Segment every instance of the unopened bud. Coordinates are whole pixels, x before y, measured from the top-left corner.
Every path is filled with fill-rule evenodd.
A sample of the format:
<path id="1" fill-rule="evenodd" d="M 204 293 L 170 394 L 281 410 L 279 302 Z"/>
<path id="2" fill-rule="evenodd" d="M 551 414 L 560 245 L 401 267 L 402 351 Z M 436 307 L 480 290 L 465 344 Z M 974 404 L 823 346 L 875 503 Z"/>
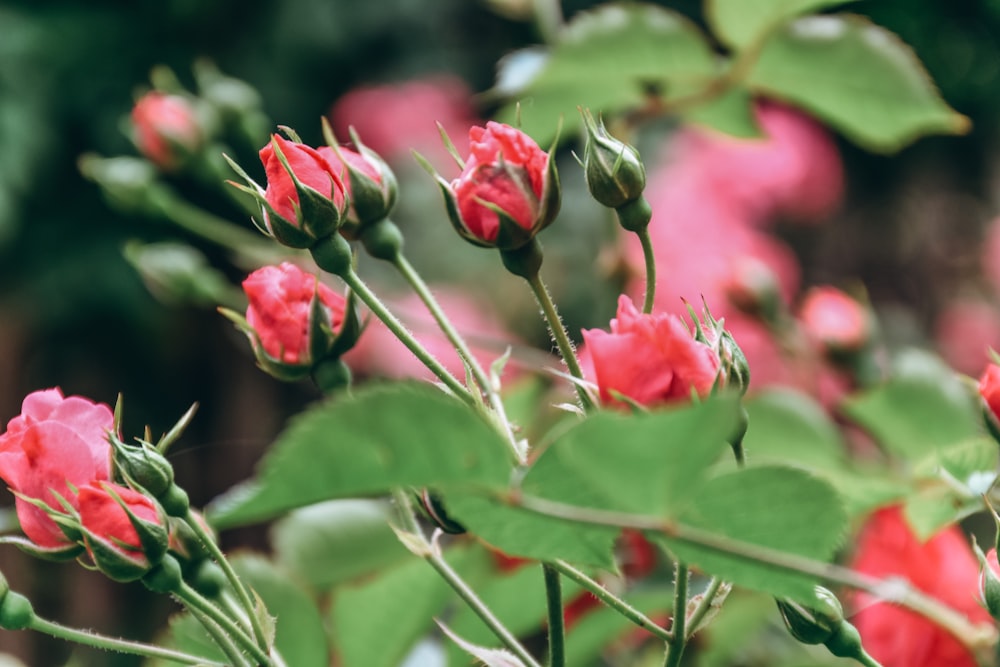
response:
<path id="1" fill-rule="evenodd" d="M 980 601 L 994 619 L 1000 619 L 1000 571 L 1000 565 L 998 565 L 997 552 L 996 548 L 991 549 L 986 555 L 975 543 L 974 550 L 979 561 L 980 565 L 979 590 Z"/>
<path id="2" fill-rule="evenodd" d="M 174 471 L 171 463 L 149 443 L 142 442 L 139 446 L 130 446 L 120 441 L 115 435 L 111 433 L 109 440 L 112 446 L 114 463 L 124 479 L 132 486 L 142 490 L 157 498 L 166 493 L 174 481 Z"/>
<path id="3" fill-rule="evenodd" d="M 645 168 L 636 149 L 612 136 L 607 130 L 602 120 L 595 120 L 589 109 L 581 111 L 588 137 L 583 160 L 588 188 L 596 201 L 607 207 L 617 209 L 641 198 L 646 182 Z"/>
<path id="4" fill-rule="evenodd" d="M 816 585 L 814 600 L 807 604 L 785 599 L 776 599 L 776 603 L 787 628 L 794 638 L 805 644 L 818 644 L 826 642 L 835 635 L 844 618 L 842 605 L 833 593 L 825 588 Z"/>

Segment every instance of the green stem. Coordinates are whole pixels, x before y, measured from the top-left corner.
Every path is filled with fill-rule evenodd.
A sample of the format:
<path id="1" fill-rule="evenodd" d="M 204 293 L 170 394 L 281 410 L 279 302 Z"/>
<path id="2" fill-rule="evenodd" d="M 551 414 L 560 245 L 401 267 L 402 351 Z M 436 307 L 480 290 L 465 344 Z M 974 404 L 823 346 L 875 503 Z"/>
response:
<path id="1" fill-rule="evenodd" d="M 668 641 L 664 663 L 664 667 L 679 667 L 682 656 L 687 643 L 686 624 L 686 613 L 688 594 L 689 572 L 688 565 L 678 560 L 675 565 L 675 575 L 673 613 L 673 619 L 671 628 L 672 640 Z"/>
<path id="2" fill-rule="evenodd" d="M 161 215 L 183 229 L 208 241 L 244 254 L 256 263 L 270 263 L 287 256 L 287 252 L 279 252 L 273 244 L 265 240 L 260 234 L 237 225 L 190 203 L 167 188 L 156 191 L 161 194 L 157 199 L 157 209 Z"/>
<path id="3" fill-rule="evenodd" d="M 724 582 L 720 577 L 713 577 L 702 595 L 703 597 L 687 620 L 687 625 L 686 636 L 689 641 L 698 630 L 700 625 L 711 609 L 714 604 L 717 595 Z"/>
<path id="4" fill-rule="evenodd" d="M 409 332 L 405 327 L 385 306 L 381 301 L 362 280 L 352 268 L 342 272 L 341 277 L 348 286 L 358 297 L 422 363 L 450 389 L 453 393 L 471 406 L 476 408 L 476 400 L 469 390 L 445 369 Z"/>
<path id="5" fill-rule="evenodd" d="M 393 497 L 399 509 L 399 515 L 406 533 L 419 541 L 419 556 L 429 563 L 504 645 L 522 661 L 526 667 L 541 667 L 538 663 L 459 575 L 451 567 L 440 554 L 436 546 L 428 542 L 416 518 L 409 497 L 404 491 L 398 489 L 393 491 Z"/>
<path id="6" fill-rule="evenodd" d="M 565 634 L 561 584 L 559 569 L 551 563 L 542 563 L 545 586 L 548 616 L 549 667 L 565 667 Z"/>
<path id="7" fill-rule="evenodd" d="M 526 463 L 527 452 L 518 442 L 507 418 L 505 408 L 499 393 L 494 387 L 490 379 L 469 348 L 466 342 L 451 323 L 423 279 L 401 252 L 397 252 L 391 262 L 404 278 L 425 305 L 439 327 L 468 366 L 481 390 L 487 397 L 496 416 L 496 421 L 519 463 Z"/>
<path id="8" fill-rule="evenodd" d="M 226 656 L 232 667 L 253 667 L 248 658 L 238 647 L 232 638 L 216 623 L 210 618 L 196 609 L 188 607 L 188 611 L 202 626 L 220 649 Z"/>
<path id="9" fill-rule="evenodd" d="M 660 626 L 641 612 L 613 594 L 596 581 L 564 561 L 558 560 L 550 564 L 563 575 L 582 586 L 602 602 L 642 629 L 665 641 L 669 641 L 672 637 L 671 633 Z"/>
<path id="10" fill-rule="evenodd" d="M 778 571 L 800 573 L 826 582 L 833 583 L 868 592 L 881 599 L 919 613 L 949 632 L 975 653 L 982 647 L 997 644 L 998 630 L 990 624 L 975 624 L 959 613 L 935 599 L 915 589 L 905 579 L 895 578 L 880 579 L 832 564 L 818 561 L 755 544 L 731 539 L 713 532 L 669 521 L 631 513 L 584 508 L 536 497 L 515 494 L 497 497 L 503 502 L 542 515 L 574 522 L 661 533 L 670 539 L 765 566 Z"/>
<path id="11" fill-rule="evenodd" d="M 249 591 L 237 574 L 229 561 L 211 536 L 190 510 L 184 519 L 215 562 L 219 565 L 235 593 L 246 615 L 253 638 L 259 648 L 266 651 L 267 647 L 265 636 L 256 612 L 256 607 L 251 598 Z"/>
<path id="12" fill-rule="evenodd" d="M 643 312 L 647 314 L 651 313 L 654 305 L 656 285 L 656 264 L 653 252 L 653 247 L 648 230 L 648 226 L 644 226 L 635 232 L 640 241 L 642 247 L 645 266 L 645 284 L 646 286 L 644 299 Z"/>
<path id="13" fill-rule="evenodd" d="M 145 657 L 162 659 L 185 665 L 203 665 L 207 667 L 225 667 L 225 665 L 205 658 L 178 651 L 137 642 L 96 634 L 92 632 L 68 627 L 61 624 L 34 616 L 27 628 L 68 641 L 104 650 L 121 652 Z"/>
<path id="14" fill-rule="evenodd" d="M 585 411 L 591 411 L 594 407 L 590 397 L 582 384 L 584 377 L 572 343 L 569 338 L 568 334 L 548 291 L 537 270 L 526 278 L 542 311 L 550 332 L 571 375 L 579 381 L 573 383 L 580 401 Z"/>
<path id="15" fill-rule="evenodd" d="M 261 648 L 239 625 L 193 588 L 185 582 L 182 582 L 180 588 L 173 593 L 184 605 L 208 618 L 215 623 L 262 667 L 272 667 L 272 662 L 265 649 Z"/>

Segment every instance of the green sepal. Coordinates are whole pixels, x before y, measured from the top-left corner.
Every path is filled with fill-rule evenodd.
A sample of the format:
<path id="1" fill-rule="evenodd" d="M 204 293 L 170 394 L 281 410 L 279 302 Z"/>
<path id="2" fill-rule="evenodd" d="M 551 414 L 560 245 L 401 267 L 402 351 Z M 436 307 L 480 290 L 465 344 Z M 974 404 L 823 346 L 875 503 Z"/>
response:
<path id="1" fill-rule="evenodd" d="M 519 224 L 497 205 L 486 201 L 479 201 L 480 204 L 494 212 L 497 216 L 499 225 L 497 235 L 492 245 L 501 250 L 512 250 L 522 247 L 534 238 L 537 228 L 526 229 Z"/>
<path id="2" fill-rule="evenodd" d="M 109 433 L 108 440 L 111 445 L 114 465 L 124 481 L 132 488 L 145 492 L 154 497 L 159 497 L 174 483 L 174 471 L 171 463 L 150 443 L 141 440 L 138 447 L 126 445 L 113 433 Z"/>
<path id="3" fill-rule="evenodd" d="M 143 553 L 150 564 L 157 564 L 167 552 L 169 545 L 169 535 L 167 527 L 167 518 L 161 506 L 154 500 L 159 521 L 153 522 L 138 517 L 132 510 L 109 485 L 101 484 L 104 489 L 119 505 L 126 513 L 139 538 Z"/>
<path id="4" fill-rule="evenodd" d="M 288 364 L 272 357 L 265 351 L 258 335 L 246 320 L 245 316 L 231 309 L 220 307 L 217 311 L 231 321 L 241 331 L 247 336 L 250 341 L 252 350 L 258 365 L 262 370 L 277 379 L 288 382 L 294 382 L 308 377 L 310 369 L 310 364 Z"/>
<path id="5" fill-rule="evenodd" d="M 78 558 L 84 551 L 84 547 L 78 544 L 70 544 L 64 547 L 48 548 L 37 545 L 29 539 L 25 537 L 11 535 L 0 537 L 0 544 L 12 544 L 24 553 L 37 558 L 54 562 L 65 562 Z"/>
<path id="6" fill-rule="evenodd" d="M 87 551 L 93 563 L 93 567 L 114 581 L 125 583 L 140 579 L 149 571 L 150 565 L 141 553 L 135 558 L 130 557 L 122 551 L 122 548 L 84 529 Z"/>
<path id="7" fill-rule="evenodd" d="M 646 185 L 646 172 L 638 152 L 634 147 L 610 135 L 602 119 L 596 121 L 588 108 L 580 110 L 587 132 L 587 142 L 585 147 L 583 164 L 589 191 L 595 200 L 606 207 L 618 209 L 640 198 Z"/>
<path id="8" fill-rule="evenodd" d="M 343 319 L 340 327 L 329 348 L 328 356 L 334 356 L 339 357 L 354 346 L 362 333 L 363 327 L 358 298 L 353 290 L 347 290 Z"/>
<path id="9" fill-rule="evenodd" d="M 378 172 L 381 180 L 375 181 L 342 159 L 348 172 L 353 200 L 354 210 L 361 225 L 365 226 L 388 217 L 394 208 L 398 198 L 398 181 L 393 171 L 381 156 L 362 142 L 352 126 L 349 131 L 352 140 L 358 151 Z"/>
<path id="10" fill-rule="evenodd" d="M 40 499 L 30 497 L 12 490 L 15 497 L 45 512 L 61 530 L 69 542 L 79 542 L 81 538 L 79 530 L 79 517 L 74 507 L 60 494 L 50 487 L 49 491 L 66 511 L 60 511 L 52 507 Z"/>
<path id="11" fill-rule="evenodd" d="M 246 186 L 230 181 L 228 183 L 243 192 L 253 197 L 260 207 L 263 223 L 259 222 L 256 218 L 251 218 L 254 225 L 262 233 L 274 239 L 287 247 L 302 249 L 309 248 L 315 240 L 293 223 L 279 215 L 266 200 L 266 191 L 249 176 L 242 167 L 227 155 L 223 154 L 224 158 L 237 174 L 246 182 Z M 283 161 L 287 169 L 287 162 Z"/>
<path id="12" fill-rule="evenodd" d="M 788 599 L 774 599 L 788 631 L 799 642 L 812 645 L 823 643 L 834 637 L 844 620 L 842 605 L 833 593 L 824 587 L 816 586 L 814 600 L 807 604 Z"/>

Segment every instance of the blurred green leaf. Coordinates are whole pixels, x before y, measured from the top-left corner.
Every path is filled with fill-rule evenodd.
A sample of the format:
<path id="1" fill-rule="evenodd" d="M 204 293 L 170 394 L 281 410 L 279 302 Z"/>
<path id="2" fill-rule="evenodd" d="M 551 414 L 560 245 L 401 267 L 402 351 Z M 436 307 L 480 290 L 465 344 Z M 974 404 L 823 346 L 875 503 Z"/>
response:
<path id="1" fill-rule="evenodd" d="M 514 99 L 499 112 L 498 119 L 509 123 L 515 120 L 517 101 L 522 107 L 522 129 L 542 143 L 552 138 L 561 119 L 568 135 L 580 122 L 577 106 L 597 112 L 611 113 L 645 105 L 650 98 L 681 96 L 702 88 L 717 72 L 716 56 L 698 28 L 682 15 L 656 6 L 636 3 L 632 4 L 608 4 L 592 11 L 578 13 L 562 32 L 546 58 L 531 60 L 536 75 L 502 76 L 501 92 Z M 516 63 L 523 66 L 523 58 Z"/>
<path id="2" fill-rule="evenodd" d="M 729 46 L 739 48 L 746 47 L 764 35 L 770 29 L 788 19 L 805 13 L 843 4 L 852 0 L 706 0 L 706 13 L 713 31 Z"/>
<path id="3" fill-rule="evenodd" d="M 209 519 L 216 527 L 229 527 L 272 517 L 288 510 L 328 499 L 384 493 L 399 486 L 504 487 L 512 470 L 507 447 L 496 430 L 466 405 L 431 386 L 402 383 L 370 388 L 351 396 L 321 403 L 295 418 L 291 425 L 283 432 L 261 464 L 256 480 L 218 498 L 209 509 Z"/>
<path id="4" fill-rule="evenodd" d="M 901 354 L 896 361 L 891 378 L 883 385 L 847 398 L 840 406 L 841 411 L 849 418 L 867 430 L 889 453 L 912 461 L 928 455 L 942 448 L 971 440 L 980 434 L 980 414 L 974 401 L 954 372 L 935 356 L 916 350 L 910 350 Z"/>
<path id="5" fill-rule="evenodd" d="M 329 647 L 322 617 L 314 599 L 292 580 L 288 574 L 264 557 L 251 554 L 240 554 L 232 558 L 232 565 L 241 578 L 264 600 L 269 614 L 277 619 L 275 645 L 287 664 L 299 667 L 327 667 L 330 663 Z"/>
<path id="6" fill-rule="evenodd" d="M 362 582 L 344 585 L 336 590 L 331 611 L 332 638 L 339 665 L 346 667 L 397 667 L 414 646 L 433 626 L 433 617 L 439 615 L 454 598 L 453 591 L 431 566 L 421 559 L 412 559 Z M 473 578 L 493 567 L 490 557 L 483 549 L 459 547 L 445 550 L 445 556 L 451 566 L 464 576 Z"/>
<path id="7" fill-rule="evenodd" d="M 983 509 L 983 503 L 981 498 L 965 495 L 943 484 L 923 485 L 905 499 L 904 510 L 906 518 L 918 539 L 922 541 L 928 539 L 945 527 L 952 525 L 972 514 Z"/>
<path id="8" fill-rule="evenodd" d="M 808 467 L 821 470 L 831 466 L 841 467 L 845 463 L 843 439 L 838 429 L 822 407 L 810 397 L 800 392 L 785 388 L 775 388 L 761 391 L 745 403 L 749 418 L 749 426 L 743 442 L 751 466 L 759 462 L 803 464 Z"/>
<path id="9" fill-rule="evenodd" d="M 752 90 L 793 103 L 814 114 L 866 149 L 878 152 L 894 152 L 920 137 L 929 134 L 960 134 L 969 130 L 969 120 L 951 109 L 944 101 L 913 51 L 894 34 L 861 16 L 806 16 L 775 32 L 765 43 L 747 81 Z"/>
<path id="10" fill-rule="evenodd" d="M 651 636 L 638 628 L 616 611 L 602 604 L 588 611 L 567 631 L 566 644 L 566 661 L 568 665 L 591 665 L 594 659 L 607 651 L 609 646 L 613 640 L 630 632 L 647 637 Z M 669 613 L 671 599 L 661 590 L 648 590 L 625 595 L 625 600 L 632 606 L 647 615 L 659 613 L 665 615 Z"/>
<path id="11" fill-rule="evenodd" d="M 329 501 L 296 510 L 284 517 L 273 526 L 271 541 L 279 564 L 318 591 L 324 591 L 339 583 L 377 570 L 408 557 L 409 553 L 401 544 L 389 525 L 390 512 L 386 502 L 363 499 L 346 499 Z"/>
<path id="12" fill-rule="evenodd" d="M 838 495 L 829 484 L 804 471 L 792 468 L 765 466 L 740 470 L 714 478 L 699 488 L 679 522 L 736 540 L 820 561 L 828 561 L 841 543 L 846 526 L 846 515 Z M 705 547 L 683 544 L 669 538 L 665 541 L 677 556 L 707 572 L 746 587 L 779 596 L 808 598 L 816 581 L 810 577 L 716 552 Z"/>
<path id="13" fill-rule="evenodd" d="M 760 138 L 762 134 L 753 113 L 752 98 L 748 90 L 738 86 L 732 86 L 718 97 L 696 105 L 681 113 L 685 120 L 702 125 L 737 138 Z"/>

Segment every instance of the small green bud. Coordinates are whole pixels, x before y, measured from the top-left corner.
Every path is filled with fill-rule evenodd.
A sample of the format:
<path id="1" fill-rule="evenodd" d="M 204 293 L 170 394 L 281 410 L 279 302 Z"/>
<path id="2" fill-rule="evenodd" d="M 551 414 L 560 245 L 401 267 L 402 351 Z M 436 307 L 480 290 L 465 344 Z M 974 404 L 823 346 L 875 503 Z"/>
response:
<path id="1" fill-rule="evenodd" d="M 141 442 L 139 447 L 127 445 L 120 441 L 113 433 L 108 437 L 113 449 L 113 458 L 115 465 L 129 485 L 145 491 L 157 499 L 168 490 L 174 481 L 174 471 L 171 463 L 149 443 Z"/>
<path id="2" fill-rule="evenodd" d="M 144 574 L 141 581 L 151 591 L 162 594 L 174 593 L 180 589 L 183 581 L 181 567 L 177 559 L 169 555 L 165 555 L 158 564 Z"/>
<path id="3" fill-rule="evenodd" d="M 602 120 L 596 121 L 589 110 L 581 110 L 588 136 L 583 163 L 588 187 L 595 200 L 607 207 L 618 209 L 640 198 L 646 184 L 646 175 L 644 166 L 636 149 L 612 136 L 607 130 Z"/>
<path id="4" fill-rule="evenodd" d="M 776 603 L 788 630 L 798 641 L 807 644 L 817 644 L 824 643 L 835 635 L 844 619 L 842 605 L 833 593 L 825 588 L 816 585 L 814 599 L 808 605 L 787 599 L 776 599 Z"/>
<path id="5" fill-rule="evenodd" d="M 7 630 L 20 630 L 29 627 L 34 619 L 35 615 L 32 605 L 29 599 L 22 595 L 9 590 L 0 601 L 0 628 Z"/>

